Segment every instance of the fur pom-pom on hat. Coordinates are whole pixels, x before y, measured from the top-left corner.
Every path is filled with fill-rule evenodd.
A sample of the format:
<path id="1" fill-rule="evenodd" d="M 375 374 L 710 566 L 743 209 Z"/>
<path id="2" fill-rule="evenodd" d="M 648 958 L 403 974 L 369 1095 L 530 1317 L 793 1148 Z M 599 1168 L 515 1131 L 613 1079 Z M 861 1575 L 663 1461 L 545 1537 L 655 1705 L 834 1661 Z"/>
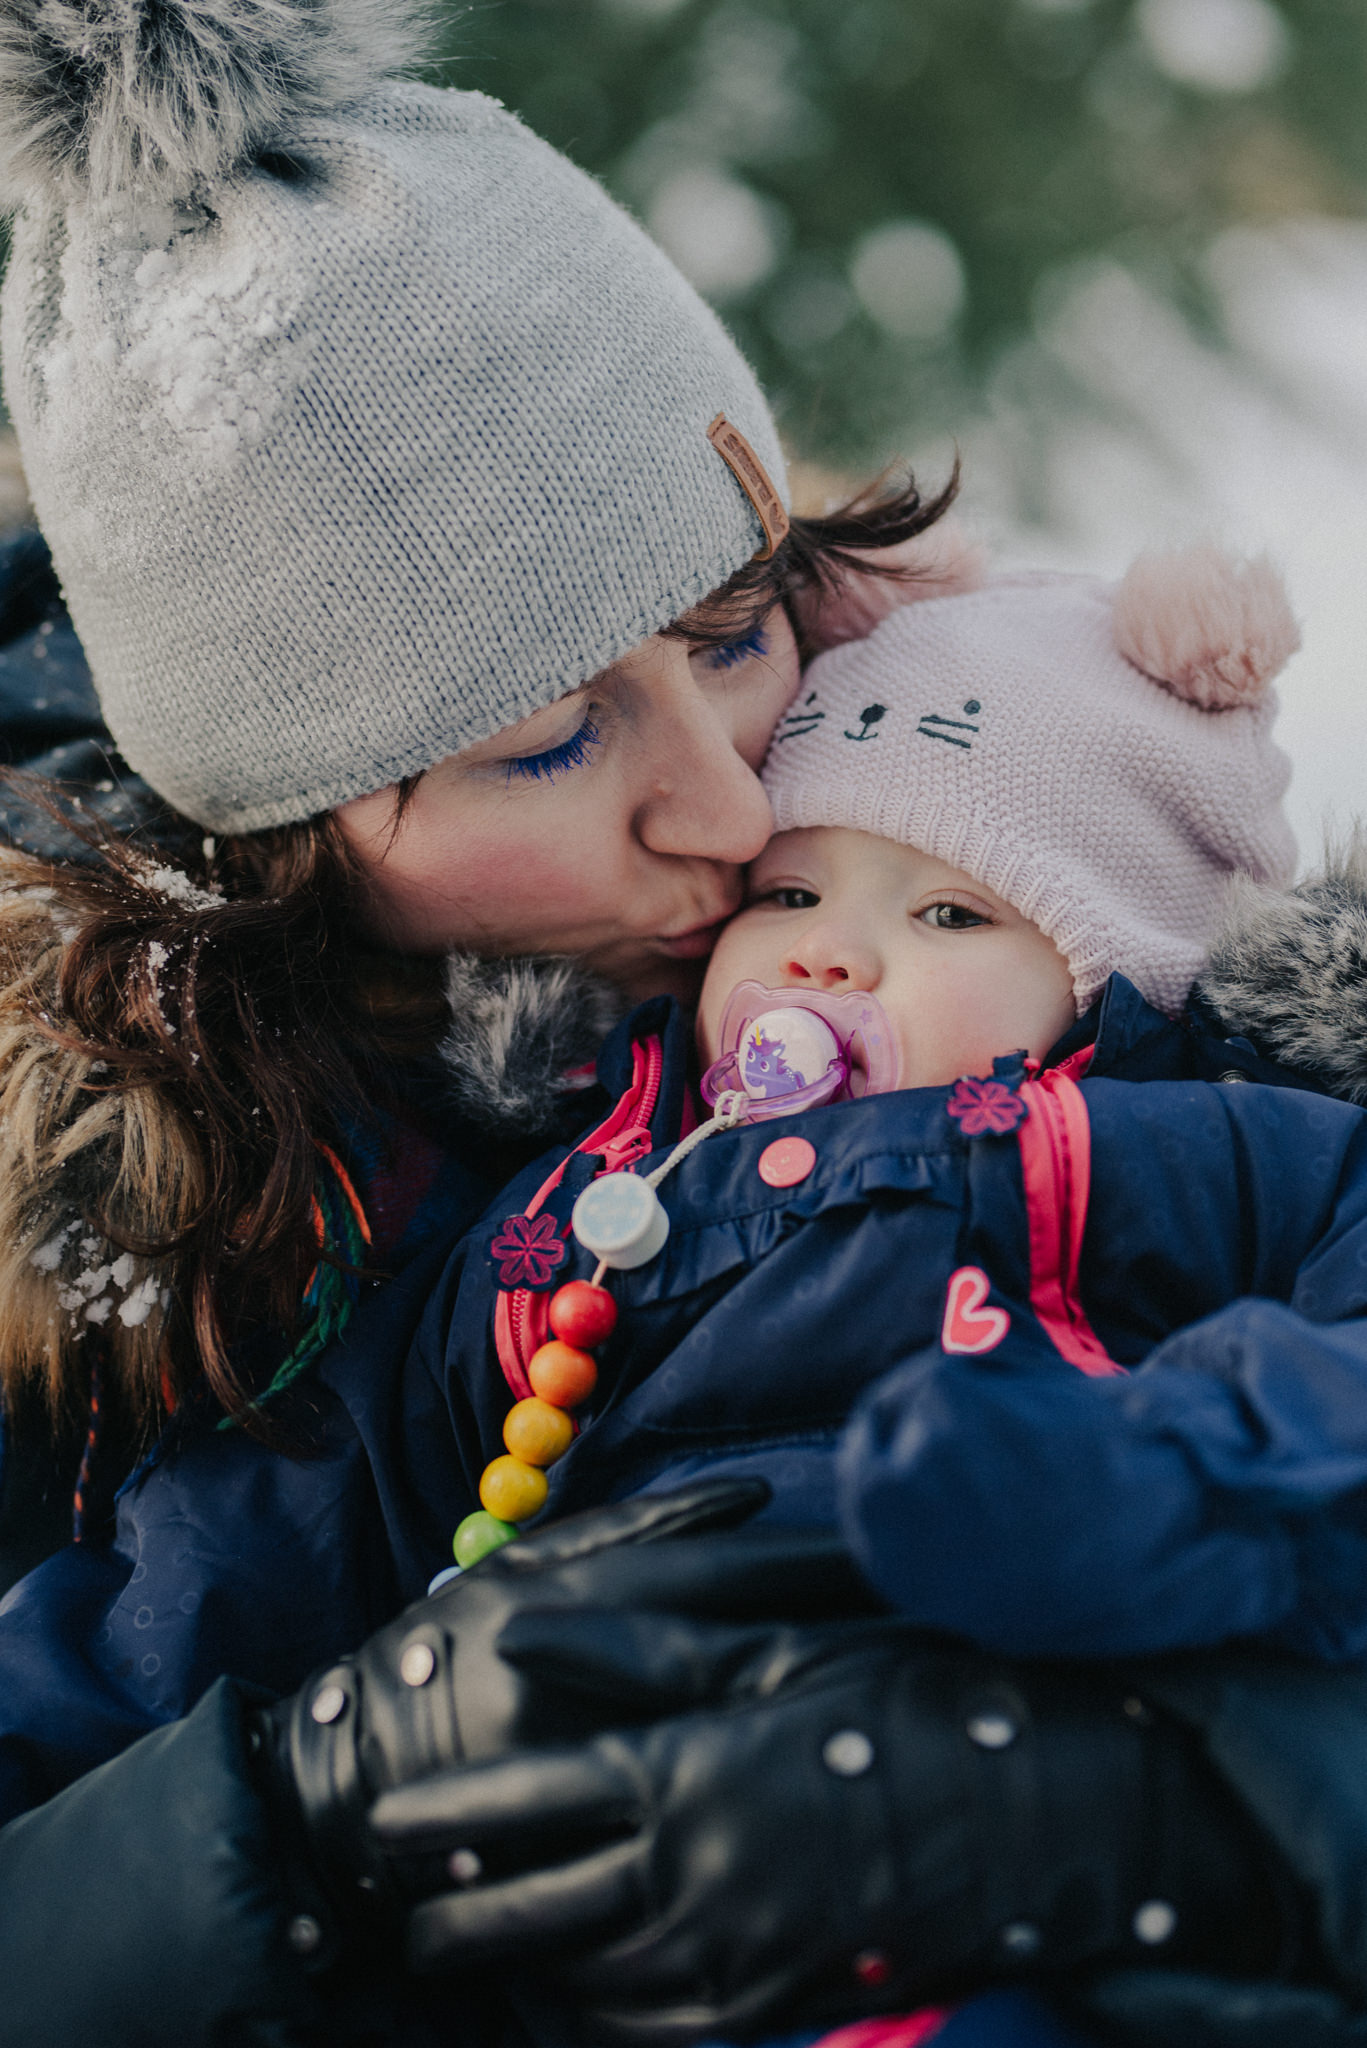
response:
<path id="1" fill-rule="evenodd" d="M 410 0 L 93 0 L 8 0 L 0 12 L 0 197 L 12 205 L 48 190 L 100 200 L 131 192 L 164 199 L 182 198 L 274 147 L 286 144 L 301 122 L 349 103 L 382 78 L 410 67 L 423 52 L 422 15 Z"/>
<path id="2" fill-rule="evenodd" d="M 1200 709 L 1214 711 L 1258 702 L 1302 641 L 1279 574 L 1265 556 L 1242 564 L 1206 543 L 1179 553 L 1143 555 L 1130 567 L 1116 594 L 1115 633 L 1118 651 L 1151 678 Z"/>

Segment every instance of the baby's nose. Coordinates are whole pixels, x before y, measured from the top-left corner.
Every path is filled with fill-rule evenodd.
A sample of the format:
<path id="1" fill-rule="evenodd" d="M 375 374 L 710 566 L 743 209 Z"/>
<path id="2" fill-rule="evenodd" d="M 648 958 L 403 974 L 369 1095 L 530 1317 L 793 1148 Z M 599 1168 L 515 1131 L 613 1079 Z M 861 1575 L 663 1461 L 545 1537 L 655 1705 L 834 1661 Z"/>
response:
<path id="1" fill-rule="evenodd" d="M 783 972 L 790 985 L 814 986 L 824 992 L 851 990 L 873 991 L 880 977 L 881 965 L 875 950 L 852 935 L 831 931 L 812 931 L 785 955 L 781 963 Z"/>

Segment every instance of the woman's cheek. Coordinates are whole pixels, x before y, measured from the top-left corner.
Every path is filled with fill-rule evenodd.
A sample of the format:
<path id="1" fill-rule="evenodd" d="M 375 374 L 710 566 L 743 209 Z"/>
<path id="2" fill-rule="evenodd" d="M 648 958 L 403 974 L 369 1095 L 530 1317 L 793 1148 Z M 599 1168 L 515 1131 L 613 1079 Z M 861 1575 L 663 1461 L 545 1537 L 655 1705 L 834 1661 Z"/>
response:
<path id="1" fill-rule="evenodd" d="M 609 834 L 599 834 L 595 854 L 589 855 L 584 842 L 594 845 L 595 834 L 546 829 L 468 847 L 461 863 L 460 887 L 452 906 L 465 911 L 501 944 L 514 943 L 560 950 L 576 938 L 581 920 L 598 921 L 613 905 L 615 876 Z"/>
<path id="2" fill-rule="evenodd" d="M 547 830 L 509 832 L 496 828 L 443 835 L 414 834 L 370 874 L 371 891 L 397 942 L 428 952 L 463 946 L 499 950 L 562 950 L 577 937 L 576 925 L 609 902 L 614 878 L 605 864 L 566 857 L 566 835 Z"/>

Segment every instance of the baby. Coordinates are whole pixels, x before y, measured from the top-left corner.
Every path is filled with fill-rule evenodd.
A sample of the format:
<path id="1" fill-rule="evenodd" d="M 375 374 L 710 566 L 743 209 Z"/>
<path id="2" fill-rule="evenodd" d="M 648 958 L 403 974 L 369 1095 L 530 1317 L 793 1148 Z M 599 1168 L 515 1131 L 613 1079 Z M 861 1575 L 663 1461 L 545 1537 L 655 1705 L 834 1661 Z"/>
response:
<path id="1" fill-rule="evenodd" d="M 866 639 L 818 659 L 774 740 L 764 774 L 778 829 L 748 873 L 745 902 L 714 950 L 697 1018 L 708 1099 L 743 1091 L 751 1120 L 889 1089 L 952 1088 L 944 1108 L 964 1132 L 1019 1145 L 1028 1252 L 1003 1258 L 961 1226 L 938 1339 L 874 1388 L 844 1439 L 837 1491 L 840 1516 L 869 1577 L 910 1617 L 1007 1651 L 1121 1653 L 1261 1632 L 1317 1656 L 1367 1652 L 1367 1602 L 1347 1608 L 1287 1573 L 1289 1523 L 1311 1524 L 1327 1501 L 1314 1490 L 1274 1502 L 1267 1467 L 1279 1457 L 1247 1419 L 1247 1386 L 1305 1427 L 1296 1385 L 1344 1360 L 1321 1327 L 1362 1315 L 1361 1288 L 1307 1286 L 1307 1267 L 1341 1271 L 1346 1242 L 1361 1243 L 1360 1136 L 1343 1116 L 1327 1241 L 1274 1276 L 1267 1187 L 1301 1180 L 1323 1105 L 1258 1095 L 1255 1171 L 1238 1163 L 1222 1089 L 1120 1091 L 1100 1119 L 1069 1076 L 1286 1081 L 1182 1011 L 1220 918 L 1231 873 L 1284 884 L 1295 856 L 1279 804 L 1288 771 L 1270 738 L 1272 678 L 1298 643 L 1293 619 L 1266 563 L 1238 571 L 1211 549 L 1137 563 L 1116 592 L 1078 577 L 1024 576 L 901 609 Z M 1032 1162 L 1046 1101 L 1007 1071 L 1012 1049 L 1068 1105 L 1052 1160 Z M 1216 1533 L 1215 1496 L 1264 1521 L 1261 1535 Z M 1207 1312 L 1219 1319 L 1174 1344 L 1167 1373 L 1152 1345 Z M 1053 1353 L 1082 1368 L 1082 1377 L 1038 1370 Z M 1193 1388 L 1190 1368 L 1209 1364 L 1222 1389 Z M 1326 1449 L 1327 1407 L 1300 1448 Z M 1308 1321 L 1248 1298 L 1292 1301 Z M 847 1313 L 870 1320 L 851 1287 Z"/>
<path id="2" fill-rule="evenodd" d="M 1032 576 L 906 606 L 864 640 L 815 661 L 764 768 L 778 829 L 748 873 L 745 900 L 712 955 L 696 1027 L 712 1121 L 689 1126 L 688 1035 L 680 1016 L 656 1004 L 627 1021 L 601 1065 L 617 1111 L 480 1242 L 501 1266 L 492 1330 L 514 1405 L 484 1484 L 537 1461 L 516 1419 L 552 1407 L 567 1350 L 592 1377 L 565 1396 L 583 1425 L 543 1459 L 550 1514 L 704 1473 L 762 1474 L 787 1520 L 839 1521 L 867 1576 L 909 1619 L 1009 1652 L 1121 1654 L 1254 1635 L 1324 1660 L 1367 1654 L 1367 1135 L 1362 1112 L 1304 1090 L 1185 1006 L 1236 873 L 1284 886 L 1294 866 L 1270 685 L 1297 638 L 1275 578 L 1207 552 L 1136 567 L 1116 591 L 1090 579 Z M 467 1254 L 445 1325 L 445 1373 L 481 1413 L 501 1400 L 489 1369 L 488 1267 Z M 1061 2047 L 1076 2037 L 1039 2008 L 1012 2010 L 1006 2030 Z M 1175 1940 L 1177 1914 L 1135 1917 L 1135 1954 Z M 957 2018 L 913 2014 L 898 2039 L 956 2039 Z M 546 1268 L 529 1270 L 534 1231 Z"/>

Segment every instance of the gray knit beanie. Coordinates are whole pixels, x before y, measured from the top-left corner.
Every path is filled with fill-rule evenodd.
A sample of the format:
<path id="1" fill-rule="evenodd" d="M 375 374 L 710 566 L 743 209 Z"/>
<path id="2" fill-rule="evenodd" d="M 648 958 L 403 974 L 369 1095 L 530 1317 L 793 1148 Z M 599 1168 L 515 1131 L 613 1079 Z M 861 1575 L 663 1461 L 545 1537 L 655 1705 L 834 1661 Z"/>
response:
<path id="1" fill-rule="evenodd" d="M 398 0 L 6 0 L 0 19 L 0 165 L 16 215 L 0 332 L 5 386 L 35 504 L 116 740 L 128 761 L 175 807 L 214 831 L 250 830 L 300 819 L 419 771 L 568 692 L 715 589 L 782 530 L 783 460 L 762 394 L 719 322 L 645 235 L 594 183 L 485 96 L 380 80 L 413 53 Z"/>

